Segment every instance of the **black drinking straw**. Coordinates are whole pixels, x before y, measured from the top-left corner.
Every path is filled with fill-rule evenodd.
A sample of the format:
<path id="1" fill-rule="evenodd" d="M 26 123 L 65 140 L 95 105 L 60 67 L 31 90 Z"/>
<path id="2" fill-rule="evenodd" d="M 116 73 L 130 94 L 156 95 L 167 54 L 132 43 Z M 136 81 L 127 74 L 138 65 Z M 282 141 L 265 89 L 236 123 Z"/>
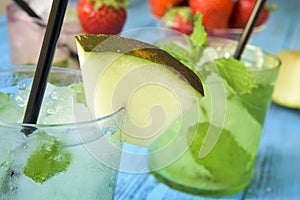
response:
<path id="1" fill-rule="evenodd" d="M 254 28 L 255 24 L 262 9 L 266 1 L 267 0 L 257 0 L 253 9 L 246 25 L 239 40 L 236 51 L 235 50 L 234 58 L 240 60 L 241 56 L 248 41 L 251 35 Z"/>
<path id="2" fill-rule="evenodd" d="M 25 1 L 21 0 L 13 0 L 19 7 L 31 17 L 34 18 L 41 20 L 43 20 L 42 19 Z M 60 48 L 66 48 L 66 49 L 68 52 L 70 57 L 77 63 L 78 63 L 78 58 L 77 53 L 72 50 L 67 44 L 58 43 L 57 47 L 58 46 Z M 37 21 L 36 20 L 36 24 L 43 28 L 46 26 L 44 24 Z"/>
<path id="3" fill-rule="evenodd" d="M 54 54 L 58 38 L 59 37 L 68 1 L 69 0 L 53 0 L 53 1 L 48 21 L 45 34 L 37 65 L 32 86 L 23 121 L 24 124 L 36 124 L 40 110 L 44 95 L 47 84 L 47 80 Z M 29 126 L 23 126 L 22 132 L 26 135 L 31 134 L 35 129 Z"/>

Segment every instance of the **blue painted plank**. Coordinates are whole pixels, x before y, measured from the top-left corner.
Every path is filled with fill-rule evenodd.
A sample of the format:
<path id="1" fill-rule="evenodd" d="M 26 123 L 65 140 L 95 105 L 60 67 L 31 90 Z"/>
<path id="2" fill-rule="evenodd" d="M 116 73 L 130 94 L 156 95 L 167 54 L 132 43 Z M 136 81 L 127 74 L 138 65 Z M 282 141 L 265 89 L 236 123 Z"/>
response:
<path id="1" fill-rule="evenodd" d="M 289 43 L 291 36 L 295 31 L 296 27 L 295 28 L 295 24 L 299 19 L 299 12 L 298 10 L 300 6 L 300 1 L 296 0 L 290 0 L 286 1 L 278 0 L 268 0 L 267 3 L 271 5 L 274 4 L 278 6 L 278 10 L 271 13 L 268 21 L 267 21 L 265 29 L 258 33 L 254 35 L 250 43 L 254 45 L 258 46 L 268 51 L 275 53 L 284 48 L 288 48 L 290 44 Z"/>
<path id="2" fill-rule="evenodd" d="M 210 200 L 225 199 L 223 198 L 212 198 L 192 195 L 175 190 L 161 183 L 157 182 L 155 178 L 150 174 L 132 174 L 120 172 L 115 195 L 115 200 L 125 200 L 129 199 L 136 200 L 170 200 L 168 199 L 176 200 Z M 229 196 L 228 195 L 227 199 L 241 199 L 243 194 L 242 192 L 235 195 Z"/>
<path id="3" fill-rule="evenodd" d="M 300 14 L 299 10 L 300 6 L 300 1 L 297 1 L 297 4 L 295 6 L 296 11 L 296 15 L 292 21 L 291 19 L 292 23 L 290 23 L 291 29 L 294 29 L 294 31 L 291 31 L 291 36 L 289 42 L 287 46 L 284 46 L 285 50 L 286 49 L 300 50 L 300 18 Z"/>
<path id="4" fill-rule="evenodd" d="M 273 104 L 271 108 L 266 122 L 262 139 L 260 146 L 260 149 L 256 167 L 258 170 L 255 178 L 247 193 L 247 198 L 256 199 L 299 199 L 300 195 L 300 173 L 297 173 L 300 168 L 300 153 L 299 149 L 300 145 L 300 110 L 290 109 Z"/>
<path id="5" fill-rule="evenodd" d="M 155 27 L 157 26 L 157 22 L 153 17 L 150 12 L 148 1 L 134 0 L 130 0 L 129 3 L 129 5 L 127 9 L 127 18 L 123 31 L 127 31 L 139 28 L 150 27 Z"/>
<path id="6" fill-rule="evenodd" d="M 6 67 L 10 65 L 10 54 L 9 49 L 8 36 L 7 25 L 6 16 L 4 15 L 0 15 L 0 50 L 0 68 L 2 68 Z"/>

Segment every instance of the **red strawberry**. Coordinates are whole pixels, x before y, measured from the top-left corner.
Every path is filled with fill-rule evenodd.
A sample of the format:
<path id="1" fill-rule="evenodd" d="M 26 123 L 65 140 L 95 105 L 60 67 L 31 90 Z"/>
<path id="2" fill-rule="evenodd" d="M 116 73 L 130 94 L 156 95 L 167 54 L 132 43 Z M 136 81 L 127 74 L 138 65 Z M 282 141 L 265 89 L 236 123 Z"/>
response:
<path id="1" fill-rule="evenodd" d="M 173 30 L 189 35 L 192 33 L 193 29 L 193 17 L 190 8 L 187 6 L 184 6 L 180 7 L 173 7 L 169 9 L 168 10 L 164 15 L 162 18 L 162 22 L 165 27 L 170 28 Z"/>
<path id="2" fill-rule="evenodd" d="M 184 34 L 189 35 L 191 34 L 193 30 L 193 26 L 192 22 L 191 22 L 183 17 L 184 16 L 179 15 L 175 18 L 174 22 L 175 26 L 174 24 L 173 30 L 175 30 Z"/>
<path id="3" fill-rule="evenodd" d="M 255 6 L 256 0 L 237 0 L 234 6 L 232 14 L 230 21 L 230 27 L 235 28 L 244 28 L 246 25 L 249 18 L 254 7 Z M 258 26 L 264 23 L 265 23 L 268 18 L 269 14 L 269 11 L 265 8 L 263 8 L 259 16 L 255 25 Z"/>
<path id="4" fill-rule="evenodd" d="M 198 12 L 202 14 L 203 18 L 203 25 L 207 28 L 226 28 L 228 27 L 231 14 L 233 8 L 233 4 L 232 0 L 190 0 L 189 4 L 194 15 Z"/>
<path id="5" fill-rule="evenodd" d="M 151 13 L 155 16 L 160 18 L 161 17 L 164 15 L 168 8 L 185 4 L 186 2 L 187 4 L 187 0 L 148 0 L 150 8 Z"/>
<path id="6" fill-rule="evenodd" d="M 115 0 L 111 1 L 99 0 L 79 0 L 77 7 L 77 12 L 79 20 L 83 29 L 86 33 L 99 34 L 97 33 L 108 34 L 117 34 L 121 32 L 126 21 L 127 16 L 126 7 L 125 9 L 126 4 L 126 0 Z"/>

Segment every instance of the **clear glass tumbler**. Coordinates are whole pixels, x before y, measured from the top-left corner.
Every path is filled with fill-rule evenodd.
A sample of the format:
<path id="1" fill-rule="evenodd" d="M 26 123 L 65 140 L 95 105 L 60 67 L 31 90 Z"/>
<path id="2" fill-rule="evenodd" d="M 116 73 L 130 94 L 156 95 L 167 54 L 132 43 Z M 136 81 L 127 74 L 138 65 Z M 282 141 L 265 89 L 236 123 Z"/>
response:
<path id="1" fill-rule="evenodd" d="M 208 196 L 218 196 L 229 195 L 244 189 L 251 181 L 254 171 L 254 166 L 256 157 L 265 119 L 270 103 L 275 80 L 281 63 L 277 56 L 253 46 L 247 46 L 242 56 L 242 60 L 246 65 L 253 76 L 254 86 L 250 92 L 242 94 L 235 92 L 218 74 L 217 70 L 214 68 L 199 66 L 199 72 L 204 76 L 205 88 L 205 96 L 193 110 L 198 112 L 199 116 L 197 123 L 192 123 L 188 125 L 189 120 L 184 120 L 192 116 L 189 112 L 182 116 L 181 123 L 176 123 L 150 147 L 149 168 L 157 179 L 175 189 L 194 194 Z M 236 48 L 237 42 L 229 40 L 214 38 L 209 38 L 208 46 L 214 48 L 216 51 L 208 51 L 208 58 L 232 55 Z M 177 150 L 179 145 L 170 145 L 170 140 L 177 141 L 181 146 L 184 142 L 188 148 L 179 156 L 171 162 L 167 163 Z M 243 75 L 237 70 L 235 74 L 231 74 L 233 81 L 237 76 L 240 80 Z"/>
<path id="2" fill-rule="evenodd" d="M 120 126 L 123 110 L 118 111 L 108 116 L 92 120 L 85 105 L 80 72 L 72 69 L 52 68 L 38 121 L 37 125 L 22 124 L 22 118 L 35 67 L 13 67 L 9 69 L 0 71 L 0 179 L 0 199 L 12 199 L 16 200 L 27 199 L 35 200 L 48 199 L 80 200 L 85 199 L 93 200 L 100 199 L 113 199 L 122 148 L 122 143 L 120 139 Z M 33 132 L 26 136 L 22 131 L 24 127 L 31 128 Z"/>
<path id="3" fill-rule="evenodd" d="M 15 66 L 18 65 L 36 65 L 40 51 L 47 23 L 46 20 L 42 20 L 28 16 L 17 4 L 13 3 L 8 5 L 6 15 L 7 13 L 7 21 L 8 27 L 11 57 L 11 64 Z M 76 9 L 76 2 L 70 2 L 67 8 L 66 14 L 61 33 L 58 42 L 53 62 L 53 66 L 73 68 L 78 69 L 79 67 L 77 52 L 74 36 L 82 33 L 81 27 L 77 18 Z"/>

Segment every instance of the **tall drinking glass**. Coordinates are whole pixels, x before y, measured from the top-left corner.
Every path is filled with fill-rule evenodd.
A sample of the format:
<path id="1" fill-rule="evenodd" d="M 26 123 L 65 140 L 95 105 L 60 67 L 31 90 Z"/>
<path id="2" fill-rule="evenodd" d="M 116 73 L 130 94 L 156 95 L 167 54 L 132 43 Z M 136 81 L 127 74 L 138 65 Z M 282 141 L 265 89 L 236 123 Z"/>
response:
<path id="1" fill-rule="evenodd" d="M 253 46 L 247 46 L 244 52 L 241 60 L 247 65 L 253 77 L 254 82 L 254 86 L 250 92 L 242 94 L 235 92 L 218 74 L 217 70 L 210 66 L 203 67 L 201 64 L 198 71 L 203 75 L 205 84 L 206 85 L 204 98 L 200 100 L 198 105 L 193 109 L 200 113 L 197 122 L 186 125 L 191 119 L 184 123 L 176 123 L 160 138 L 150 147 L 149 166 L 152 172 L 158 180 L 174 188 L 182 191 L 199 195 L 214 196 L 228 195 L 237 192 L 249 185 L 253 176 L 255 161 L 266 115 L 271 101 L 271 97 L 275 80 L 281 63 L 278 57 L 265 51 Z M 209 59 L 216 58 L 222 56 L 228 57 L 234 53 L 237 43 L 230 40 L 211 38 L 208 43 L 209 47 L 206 52 Z M 185 144 L 189 147 L 176 159 L 172 162 L 168 163 L 167 162 L 178 147 L 167 150 L 171 138 Z M 232 76 L 232 81 L 238 77 L 241 79 L 243 75 L 237 70 Z M 192 115 L 188 113 L 182 116 L 182 120 Z"/>
<path id="2" fill-rule="evenodd" d="M 92 120 L 88 110 L 85 105 L 85 98 L 83 92 L 80 72 L 76 70 L 56 68 L 52 68 L 48 79 L 48 83 L 37 125 L 21 124 L 35 67 L 13 67 L 6 70 L 0 70 L 0 199 L 11 199 L 18 200 L 29 199 L 33 200 L 50 199 L 78 200 L 87 199 L 113 199 L 122 145 L 120 139 L 120 126 L 123 109 L 102 118 Z M 35 131 L 29 135 L 25 136 L 22 131 L 25 126 Z"/>

